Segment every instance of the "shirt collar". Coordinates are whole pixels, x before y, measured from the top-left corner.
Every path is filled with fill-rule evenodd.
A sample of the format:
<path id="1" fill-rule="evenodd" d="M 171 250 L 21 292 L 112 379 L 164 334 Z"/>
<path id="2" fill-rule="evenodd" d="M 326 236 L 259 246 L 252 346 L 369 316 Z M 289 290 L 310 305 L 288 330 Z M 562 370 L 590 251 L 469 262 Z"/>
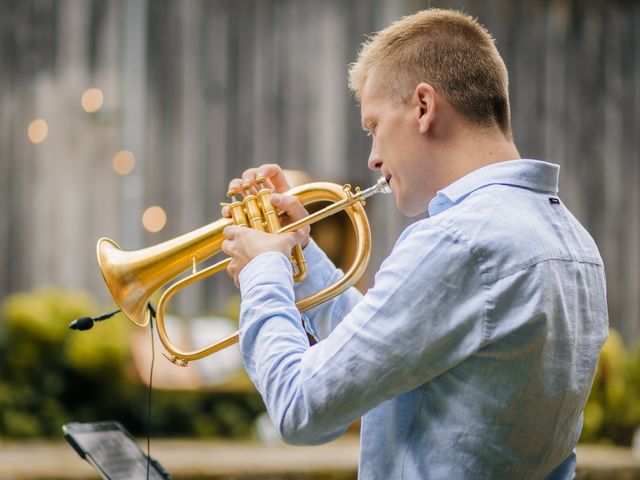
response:
<path id="1" fill-rule="evenodd" d="M 430 217 L 436 215 L 458 203 L 472 192 L 492 184 L 508 185 L 557 194 L 558 188 L 559 166 L 554 164 L 537 160 L 525 159 L 519 159 L 494 163 L 471 172 L 439 191 L 429 204 L 428 208 Z"/>

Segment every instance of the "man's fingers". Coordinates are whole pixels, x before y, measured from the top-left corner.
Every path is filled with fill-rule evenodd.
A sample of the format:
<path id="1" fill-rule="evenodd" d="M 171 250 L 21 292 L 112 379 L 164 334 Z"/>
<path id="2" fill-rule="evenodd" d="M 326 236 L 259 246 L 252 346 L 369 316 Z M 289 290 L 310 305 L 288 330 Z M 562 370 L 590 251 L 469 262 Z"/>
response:
<path id="1" fill-rule="evenodd" d="M 263 165 L 245 170 L 240 178 L 235 178 L 230 181 L 228 189 L 238 193 L 242 192 L 242 185 L 248 184 L 252 185 L 252 193 L 255 189 L 256 179 L 260 177 L 265 177 L 266 181 L 266 187 L 271 189 L 277 192 L 281 192 L 289 190 L 290 186 L 281 167 L 276 164 L 263 164 Z"/>
<path id="2" fill-rule="evenodd" d="M 232 191 L 238 193 L 242 192 L 241 191 L 241 187 L 243 183 L 242 179 L 238 178 L 234 178 L 229 182 L 228 191 Z"/>
<path id="3" fill-rule="evenodd" d="M 239 289 L 239 278 L 238 280 L 239 271 L 237 263 L 232 256 L 234 252 L 234 241 L 229 239 L 225 239 L 221 245 L 221 249 L 223 253 L 231 257 L 231 260 L 227 266 L 226 270 L 228 274 L 234 281 L 235 286 Z M 233 231 L 233 227 L 228 227 L 222 232 L 226 234 Z"/>
<path id="4" fill-rule="evenodd" d="M 272 197 L 272 203 L 286 213 L 289 219 L 284 219 L 283 224 L 288 224 L 299 220 L 308 216 L 308 213 L 298 198 L 294 196 L 274 194 Z M 301 227 L 295 232 L 296 236 L 296 239 L 294 243 L 300 244 L 303 248 L 306 247 L 309 241 L 310 226 Z"/>
<path id="5" fill-rule="evenodd" d="M 289 236 L 290 242 L 290 248 L 292 251 L 295 245 L 299 244 L 304 247 L 308 241 L 308 236 L 301 230 L 297 230 L 283 235 Z"/>
<path id="6" fill-rule="evenodd" d="M 275 192 L 283 192 L 288 190 L 291 188 L 282 169 L 279 165 L 275 164 L 264 164 L 256 169 L 256 176 L 258 177 L 262 176 L 267 178 L 270 182 Z"/>
<path id="7" fill-rule="evenodd" d="M 249 184 L 253 186 L 254 185 L 256 181 L 258 168 L 250 168 L 244 171 L 242 175 L 242 180 L 243 184 Z"/>
<path id="8" fill-rule="evenodd" d="M 226 227 L 225 227 L 222 232 L 224 237 L 228 240 L 234 240 L 238 231 L 241 227 L 235 225 L 231 225 Z"/>
<path id="9" fill-rule="evenodd" d="M 236 266 L 234 261 L 232 260 L 229 264 L 226 269 L 228 274 L 234 281 L 235 286 L 239 289 L 239 281 L 238 276 L 239 274 L 237 266 Z"/>
<path id="10" fill-rule="evenodd" d="M 231 240 L 224 240 L 221 245 L 221 250 L 224 254 L 229 255 L 231 255 L 232 251 L 232 247 Z"/>
<path id="11" fill-rule="evenodd" d="M 282 210 L 295 221 L 308 216 L 308 213 L 297 197 L 290 195 L 272 194 L 272 202 L 274 205 Z"/>

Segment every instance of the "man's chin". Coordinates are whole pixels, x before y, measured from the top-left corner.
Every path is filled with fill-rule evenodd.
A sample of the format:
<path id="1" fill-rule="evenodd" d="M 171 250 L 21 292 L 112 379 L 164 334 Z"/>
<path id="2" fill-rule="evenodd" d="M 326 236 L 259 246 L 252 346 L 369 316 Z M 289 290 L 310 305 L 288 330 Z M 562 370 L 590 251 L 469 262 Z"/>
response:
<path id="1" fill-rule="evenodd" d="M 416 205 L 408 205 L 403 203 L 400 199 L 396 199 L 396 204 L 397 208 L 404 216 L 412 218 L 422 214 L 426 212 L 427 208 L 421 205 L 420 206 Z"/>

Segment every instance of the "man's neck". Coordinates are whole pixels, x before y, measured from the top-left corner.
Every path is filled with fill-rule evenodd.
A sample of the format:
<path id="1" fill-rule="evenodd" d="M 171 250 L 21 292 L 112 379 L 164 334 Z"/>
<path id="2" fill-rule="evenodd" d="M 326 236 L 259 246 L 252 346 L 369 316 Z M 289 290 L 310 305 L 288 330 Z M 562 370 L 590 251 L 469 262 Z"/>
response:
<path id="1" fill-rule="evenodd" d="M 514 142 L 500 131 L 488 131 L 468 128 L 457 132 L 457 135 L 451 137 L 443 144 L 435 166 L 437 173 L 438 180 L 437 191 L 475 170 L 494 163 L 521 158 Z"/>

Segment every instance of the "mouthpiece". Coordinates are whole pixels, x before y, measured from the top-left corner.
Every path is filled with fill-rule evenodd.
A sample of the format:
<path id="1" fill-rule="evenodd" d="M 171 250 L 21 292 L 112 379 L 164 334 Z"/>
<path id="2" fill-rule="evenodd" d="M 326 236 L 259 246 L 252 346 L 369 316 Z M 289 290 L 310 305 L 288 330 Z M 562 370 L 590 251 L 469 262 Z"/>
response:
<path id="1" fill-rule="evenodd" d="M 387 180 L 384 176 L 381 176 L 377 181 L 375 187 L 376 185 L 377 192 L 385 193 L 386 194 L 391 193 L 391 190 Z"/>
<path id="2" fill-rule="evenodd" d="M 381 176 L 374 185 L 360 192 L 360 198 L 365 199 L 377 193 L 383 193 L 387 194 L 392 192 L 387 181 L 385 177 Z"/>

